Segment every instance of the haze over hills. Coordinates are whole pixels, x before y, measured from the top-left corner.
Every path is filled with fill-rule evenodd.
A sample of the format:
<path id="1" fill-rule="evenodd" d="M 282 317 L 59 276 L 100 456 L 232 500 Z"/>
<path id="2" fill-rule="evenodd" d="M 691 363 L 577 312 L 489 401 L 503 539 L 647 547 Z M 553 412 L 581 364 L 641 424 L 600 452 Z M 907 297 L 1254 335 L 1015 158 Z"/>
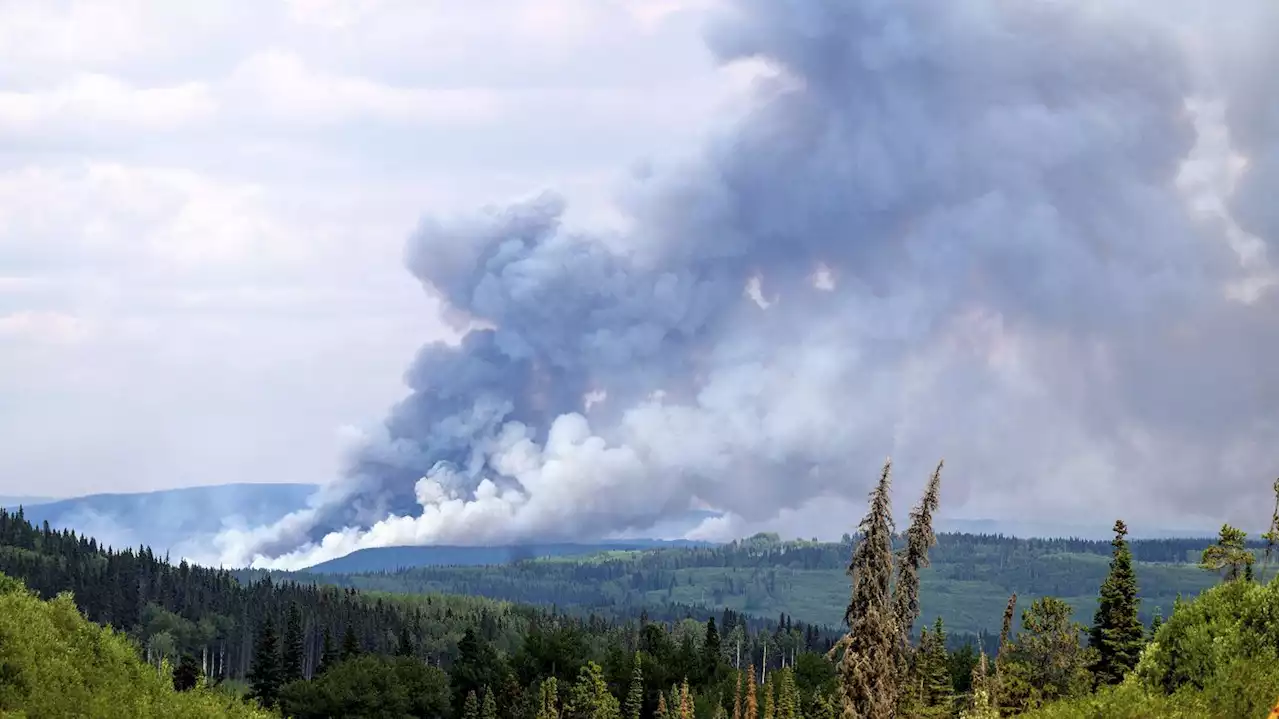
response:
<path id="1" fill-rule="evenodd" d="M 47 521 L 55 529 L 69 529 L 92 536 L 114 547 L 148 546 L 158 553 L 196 553 L 217 534 L 229 527 L 250 526 L 276 521 L 305 503 L 306 498 L 316 490 L 316 485 L 233 483 L 134 493 L 103 493 L 22 506 L 25 517 L 35 525 Z"/>
<path id="2" fill-rule="evenodd" d="M 237 483 L 134 493 L 108 493 L 61 499 L 30 497 L 0 497 L 0 506 L 23 506 L 25 516 L 37 524 L 48 520 L 51 527 L 92 535 L 114 546 L 148 545 L 158 552 L 204 560 L 210 556 L 210 543 L 218 533 L 230 527 L 253 527 L 274 522 L 303 505 L 317 485 Z M 314 570 L 332 572 L 381 571 L 414 566 L 498 564 L 528 556 L 575 556 L 608 549 L 707 544 L 707 540 L 689 538 L 691 532 L 718 513 L 701 510 L 674 515 L 646 530 L 597 537 L 576 542 L 460 542 L 444 545 L 374 547 L 360 550 L 340 558 L 312 565 Z M 939 531 L 1019 537 L 1073 537 L 1095 540 L 1109 539 L 1109 522 L 1090 525 L 981 519 L 939 518 Z M 1133 538 L 1212 537 L 1210 529 L 1147 528 L 1140 525 L 1133 528 Z"/>

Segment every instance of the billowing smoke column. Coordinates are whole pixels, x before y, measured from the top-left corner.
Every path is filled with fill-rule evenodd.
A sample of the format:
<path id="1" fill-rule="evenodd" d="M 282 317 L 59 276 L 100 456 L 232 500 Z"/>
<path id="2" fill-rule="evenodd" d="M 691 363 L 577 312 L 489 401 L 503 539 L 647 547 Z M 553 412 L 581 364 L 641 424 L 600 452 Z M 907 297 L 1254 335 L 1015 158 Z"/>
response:
<path id="1" fill-rule="evenodd" d="M 224 562 L 297 567 L 368 546 L 579 538 L 650 525 L 699 501 L 725 511 L 737 528 L 840 497 L 860 502 L 886 453 L 921 482 L 937 457 L 948 458 L 947 502 L 1000 513 L 1067 511 L 1171 518 L 1199 515 L 1250 523 L 1277 470 L 1276 133 L 1276 3 L 1263 0 L 1220 5 L 1201 18 L 1196 3 L 885 0 L 737 0 L 710 29 L 709 44 L 721 60 L 762 59 L 773 71 L 760 81 L 755 108 L 684 168 L 637 177 L 622 195 L 632 229 L 610 237 L 575 234 L 561 225 L 564 203 L 552 195 L 460 220 L 426 220 L 408 242 L 407 267 L 459 317 L 480 323 L 459 345 L 428 344 L 407 371 L 408 394 L 353 459 L 348 477 L 275 526 L 220 537 Z"/>

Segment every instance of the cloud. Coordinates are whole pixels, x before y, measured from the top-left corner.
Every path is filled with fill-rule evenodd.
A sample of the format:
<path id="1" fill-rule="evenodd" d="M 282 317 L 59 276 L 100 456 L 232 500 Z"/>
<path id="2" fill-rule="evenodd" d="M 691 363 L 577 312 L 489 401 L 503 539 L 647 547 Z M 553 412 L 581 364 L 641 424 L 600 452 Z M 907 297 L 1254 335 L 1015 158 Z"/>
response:
<path id="1" fill-rule="evenodd" d="M 722 64 L 750 63 L 755 103 L 684 162 L 642 167 L 621 192 L 622 230 L 593 234 L 568 225 L 565 200 L 551 193 L 465 215 L 427 217 L 408 241 L 407 268 L 452 315 L 478 324 L 459 344 L 426 343 L 405 376 L 410 393 L 389 410 L 384 429 L 351 455 L 345 477 L 292 522 L 223 539 L 224 562 L 290 567 L 387 544 L 586 537 L 649 525 L 703 503 L 725 511 L 733 528 L 764 524 L 834 498 L 860 504 L 885 454 L 894 456 L 907 489 L 919 485 L 940 456 L 948 459 L 944 504 L 993 516 L 1206 520 L 1246 521 L 1277 468 L 1275 271 L 1241 213 L 1231 155 L 1247 151 L 1236 135 L 1276 102 L 1274 77 L 1248 86 L 1265 104 L 1231 86 L 1212 54 L 1186 41 L 1199 19 L 1196 7 L 1169 4 L 863 3 L 740 0 L 725 7 L 707 34 L 708 46 Z M 1206 44 L 1233 43 L 1265 57 L 1272 36 L 1222 21 Z M 1276 157 L 1262 146 L 1247 161 L 1274 176 Z"/>

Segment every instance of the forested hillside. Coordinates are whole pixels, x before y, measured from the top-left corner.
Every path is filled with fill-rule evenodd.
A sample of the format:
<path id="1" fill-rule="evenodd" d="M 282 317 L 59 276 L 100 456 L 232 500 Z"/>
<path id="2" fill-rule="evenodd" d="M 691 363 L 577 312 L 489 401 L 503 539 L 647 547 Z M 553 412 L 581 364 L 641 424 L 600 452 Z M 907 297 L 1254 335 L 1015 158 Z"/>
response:
<path id="1" fill-rule="evenodd" d="M 642 607 L 667 617 L 666 605 L 705 607 L 702 613 L 728 609 L 758 617 L 789 616 L 796 620 L 837 628 L 843 621 L 843 605 L 849 588 L 846 568 L 854 543 L 849 536 L 841 542 L 781 541 L 775 535 L 758 536 L 721 546 L 604 552 L 587 557 L 558 557 L 524 561 L 502 566 L 421 567 L 391 572 L 371 572 L 315 578 L 306 574 L 276 574 L 303 582 L 319 581 L 339 586 L 402 593 L 441 592 L 467 594 L 609 616 L 634 616 Z M 1061 598 L 1072 607 L 1076 621 L 1087 621 L 1096 603 L 1097 589 L 1107 572 L 1111 546 L 1108 542 L 1067 539 L 1020 539 L 989 535 L 942 534 L 930 553 L 931 565 L 920 572 L 922 616 L 930 621 L 939 615 L 954 633 L 985 636 L 992 651 L 1001 616 L 990 611 L 1014 592 L 1029 600 L 1046 595 Z M 1170 612 L 1177 595 L 1191 596 L 1213 585 L 1215 579 L 1196 566 L 1206 542 L 1203 538 L 1131 541 L 1142 601 L 1141 620 L 1148 624 L 1156 612 Z M 1262 542 L 1249 543 L 1259 556 L 1258 576 L 1274 576 L 1275 562 L 1262 559 Z M 241 572 L 242 578 L 259 578 L 266 573 Z M 899 550 L 904 538 L 894 539 Z"/>

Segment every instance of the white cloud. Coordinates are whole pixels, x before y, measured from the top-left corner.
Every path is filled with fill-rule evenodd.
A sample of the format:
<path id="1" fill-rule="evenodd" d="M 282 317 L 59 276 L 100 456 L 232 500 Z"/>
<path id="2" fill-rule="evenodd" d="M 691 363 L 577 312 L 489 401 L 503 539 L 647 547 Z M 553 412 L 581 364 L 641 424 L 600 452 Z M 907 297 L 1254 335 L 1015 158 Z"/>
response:
<path id="1" fill-rule="evenodd" d="M 113 77 L 97 74 L 82 74 L 48 92 L 0 92 L 0 132 L 28 133 L 49 131 L 51 126 L 73 122 L 95 125 L 108 125 L 146 130 L 167 130 L 207 117 L 213 113 L 215 105 L 209 89 L 204 83 L 192 82 L 170 87 L 152 88 L 135 88 Z"/>

